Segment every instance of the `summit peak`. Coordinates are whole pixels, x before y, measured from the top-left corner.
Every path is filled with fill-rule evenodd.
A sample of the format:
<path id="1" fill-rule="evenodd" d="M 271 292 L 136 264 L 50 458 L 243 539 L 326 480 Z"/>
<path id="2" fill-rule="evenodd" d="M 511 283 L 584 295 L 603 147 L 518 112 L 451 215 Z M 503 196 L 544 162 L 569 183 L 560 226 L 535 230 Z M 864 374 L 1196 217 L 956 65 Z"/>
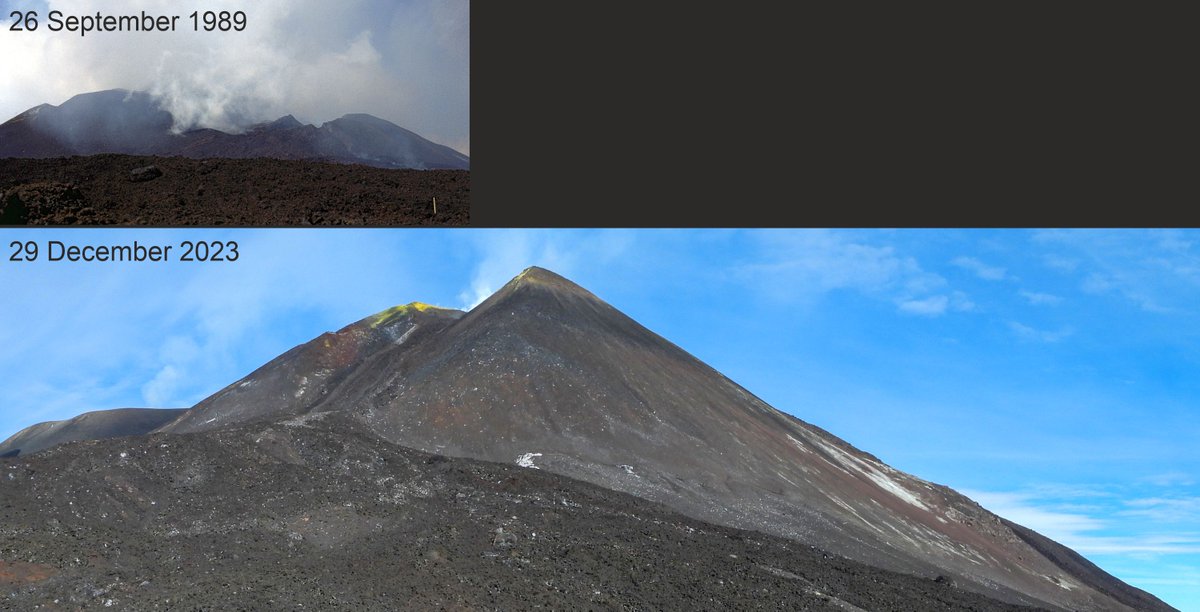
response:
<path id="1" fill-rule="evenodd" d="M 600 299 L 586 289 L 572 281 L 550 270 L 537 266 L 530 266 L 504 284 L 501 288 L 470 311 L 475 315 L 485 312 L 500 303 L 511 304 L 511 300 L 515 299 L 523 301 L 529 299 L 542 304 L 547 298 L 559 301 L 568 297 L 572 302 L 580 300 L 587 303 L 604 303 Z"/>
<path id="2" fill-rule="evenodd" d="M 571 283 L 566 278 L 545 268 L 537 266 L 530 266 L 523 270 L 522 272 L 512 279 L 515 282 L 525 281 L 534 282 L 562 282 Z"/>
<path id="3" fill-rule="evenodd" d="M 514 289 L 524 285 L 531 285 L 544 286 L 561 290 L 590 294 L 586 289 L 565 277 L 545 268 L 537 266 L 530 266 L 508 282 L 505 287 Z"/>

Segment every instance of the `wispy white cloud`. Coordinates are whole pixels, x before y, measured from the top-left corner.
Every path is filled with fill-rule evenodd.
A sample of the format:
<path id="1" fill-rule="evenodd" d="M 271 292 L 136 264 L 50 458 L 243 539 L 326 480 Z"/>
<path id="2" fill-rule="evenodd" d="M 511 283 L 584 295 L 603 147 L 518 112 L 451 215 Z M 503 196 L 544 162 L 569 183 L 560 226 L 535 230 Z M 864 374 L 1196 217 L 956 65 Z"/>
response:
<path id="1" fill-rule="evenodd" d="M 1025 494 L 1044 499 L 1075 500 L 1090 500 L 1101 499 L 1110 500 L 1120 496 L 1110 486 L 1103 486 L 1094 484 L 1042 482 L 1029 485 L 1023 489 Z"/>
<path id="2" fill-rule="evenodd" d="M 766 262 L 749 266 L 756 271 L 785 275 L 797 289 L 820 293 L 841 289 L 854 289 L 867 292 L 878 292 L 893 289 L 945 284 L 940 278 L 925 272 L 914 258 L 900 255 L 892 246 L 871 244 L 850 234 L 828 230 L 810 230 L 797 232 L 781 233 L 770 232 L 758 235 L 763 239 Z"/>
<path id="3" fill-rule="evenodd" d="M 920 299 L 915 299 L 903 300 L 898 302 L 898 307 L 901 312 L 925 316 L 938 316 L 944 314 L 949 304 L 949 298 L 943 295 L 935 295 Z"/>
<path id="4" fill-rule="evenodd" d="M 1073 272 L 1080 266 L 1081 262 L 1075 258 L 1066 257 L 1059 255 L 1045 255 L 1042 259 L 1046 266 L 1060 272 Z"/>
<path id="5" fill-rule="evenodd" d="M 1005 268 L 996 266 L 989 265 L 976 258 L 967 256 L 960 256 L 951 260 L 951 264 L 955 266 L 972 272 L 978 277 L 985 280 L 996 281 L 1005 279 L 1007 275 Z"/>
<path id="6" fill-rule="evenodd" d="M 949 311 L 969 311 L 975 306 L 964 293 L 950 289 L 945 278 L 923 268 L 915 257 L 901 253 L 895 246 L 881 241 L 882 236 L 843 231 L 813 229 L 793 232 L 764 232 L 756 234 L 760 244 L 760 258 L 739 267 L 738 274 L 755 282 L 756 287 L 778 299 L 808 303 L 815 302 L 830 292 L 852 291 L 874 298 L 892 302 L 900 313 L 930 317 L 940 316 Z"/>
<path id="7" fill-rule="evenodd" d="M 1034 233 L 1033 241 L 1040 248 L 1050 250 L 1043 258 L 1047 265 L 1075 278 L 1081 291 L 1093 295 L 1110 295 L 1128 300 L 1143 310 L 1158 314 L 1196 313 L 1195 304 L 1200 296 L 1200 234 L 1193 230 L 1054 230 Z"/>
<path id="8" fill-rule="evenodd" d="M 1034 530 L 1060 542 L 1077 536 L 1082 532 L 1099 530 L 1105 528 L 1105 521 L 1082 514 L 1058 511 L 1037 503 L 1037 499 L 1034 494 L 1027 492 L 993 492 L 973 490 L 963 490 L 961 492 L 996 514 Z"/>
<path id="9" fill-rule="evenodd" d="M 1016 321 L 1009 321 L 1008 325 L 1011 331 L 1019 338 L 1026 341 L 1030 341 L 1046 343 L 1057 343 L 1070 336 L 1074 333 L 1074 330 L 1068 327 L 1055 331 L 1039 330 Z"/>
<path id="10" fill-rule="evenodd" d="M 1126 568 L 1121 572 L 1124 579 L 1135 585 L 1195 587 L 1200 584 L 1200 567 L 1190 564 L 1164 563 L 1147 571 L 1147 568 L 1132 567 Z M 1192 609 L 1180 606 L 1180 609 Z"/>
<path id="11" fill-rule="evenodd" d="M 976 306 L 974 302 L 968 298 L 966 293 L 959 291 L 954 291 L 949 295 L 951 309 L 960 312 L 967 312 L 975 310 Z"/>
<path id="12" fill-rule="evenodd" d="M 1195 475 L 1183 472 L 1163 472 L 1165 473 L 1154 474 L 1140 479 L 1143 481 L 1160 487 L 1183 486 L 1189 486 L 1197 483 Z"/>
<path id="13" fill-rule="evenodd" d="M 1068 547 L 1085 554 L 1134 554 L 1167 555 L 1193 554 L 1200 552 L 1200 533 L 1183 532 L 1167 533 L 1146 532 L 1131 534 L 1111 534 L 1114 523 L 1112 518 L 1103 518 L 1075 511 L 1065 511 L 1061 500 L 1047 499 L 1029 491 L 1001 492 L 961 489 L 962 493 L 978 502 L 993 513 L 1038 532 Z"/>
<path id="14" fill-rule="evenodd" d="M 1123 503 L 1130 509 L 1121 512 L 1120 514 L 1131 516 L 1140 516 L 1159 522 L 1169 522 L 1174 523 L 1191 522 L 1200 523 L 1200 497 L 1153 497 L 1128 500 Z"/>
<path id="15" fill-rule="evenodd" d="M 1115 283 L 1112 278 L 1100 273 L 1092 273 L 1082 280 L 1081 287 L 1085 292 L 1095 294 L 1102 294 L 1112 291 L 1115 287 Z"/>
<path id="16" fill-rule="evenodd" d="M 1066 539 L 1065 544 L 1079 552 L 1093 554 L 1139 554 L 1152 558 L 1157 555 L 1183 555 L 1200 553 L 1200 533 L 1191 532 L 1174 534 L 1155 534 L 1135 536 L 1090 536 L 1082 535 Z"/>
<path id="17" fill-rule="evenodd" d="M 1062 302 L 1062 298 L 1052 294 L 1022 290 L 1018 292 L 1030 305 L 1056 305 Z"/>

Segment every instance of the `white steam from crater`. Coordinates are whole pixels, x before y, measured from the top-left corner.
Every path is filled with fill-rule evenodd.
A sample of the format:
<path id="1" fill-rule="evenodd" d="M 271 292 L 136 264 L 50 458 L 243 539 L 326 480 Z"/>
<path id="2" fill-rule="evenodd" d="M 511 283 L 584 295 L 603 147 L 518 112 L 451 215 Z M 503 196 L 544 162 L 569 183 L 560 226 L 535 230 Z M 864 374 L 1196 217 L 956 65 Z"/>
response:
<path id="1" fill-rule="evenodd" d="M 0 74 L 0 123 L 40 103 L 61 104 L 73 95 L 107 89 L 143 90 L 162 97 L 176 120 L 176 130 L 202 126 L 235 132 L 251 124 L 292 114 L 305 123 L 319 124 L 350 113 L 369 113 L 469 155 L 469 0 L 350 0 L 334 3 L 312 0 L 212 0 L 201 6 L 166 0 L 54 0 L 47 2 L 6 2 L 7 11 L 38 11 L 42 24 L 35 32 L 6 32 L 0 38 L 0 56 L 22 60 L 8 63 Z M 48 31 L 46 17 L 51 9 L 67 15 L 180 15 L 176 32 L 94 32 L 87 35 Z M 243 32 L 192 32 L 189 14 L 196 10 L 245 11 L 248 25 Z"/>

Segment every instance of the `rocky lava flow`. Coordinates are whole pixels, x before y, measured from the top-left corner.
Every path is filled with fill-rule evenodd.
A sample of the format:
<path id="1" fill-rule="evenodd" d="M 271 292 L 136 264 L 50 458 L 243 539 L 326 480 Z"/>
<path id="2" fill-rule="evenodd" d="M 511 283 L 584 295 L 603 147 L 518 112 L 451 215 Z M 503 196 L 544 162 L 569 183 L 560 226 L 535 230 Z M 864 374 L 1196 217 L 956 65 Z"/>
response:
<path id="1" fill-rule="evenodd" d="M 339 414 L 314 413 L 295 418 L 185 435 L 162 434 L 66 444 L 28 456 L 0 461 L 0 608 L 18 610 L 103 608 L 149 610 L 242 609 L 581 609 L 996 610 L 1024 610 L 957 588 L 946 579 L 924 579 L 872 568 L 787 539 L 700 522 L 647 501 L 540 470 L 422 453 L 385 442 Z"/>
<path id="2" fill-rule="evenodd" d="M 44 159 L 0 158 L 0 225 L 305 226 L 370 226 L 467 225 L 470 220 L 470 173 L 465 170 L 419 170 L 387 169 L 328 162 L 266 159 L 199 159 L 105 154 Z M 158 168 L 162 175 L 148 180 L 132 180 L 131 171 L 151 166 Z"/>

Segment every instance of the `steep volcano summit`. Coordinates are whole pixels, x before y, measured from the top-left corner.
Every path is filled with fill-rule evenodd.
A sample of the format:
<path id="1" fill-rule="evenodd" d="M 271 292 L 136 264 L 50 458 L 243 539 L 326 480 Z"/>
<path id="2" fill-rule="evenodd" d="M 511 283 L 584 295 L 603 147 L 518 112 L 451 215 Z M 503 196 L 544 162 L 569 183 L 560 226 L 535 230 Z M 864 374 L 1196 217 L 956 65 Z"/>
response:
<path id="1" fill-rule="evenodd" d="M 57 106 L 40 104 L 0 124 L 0 157 L 41 158 L 104 154 L 151 155 L 163 157 L 214 158 L 266 158 L 290 160 L 317 160 L 394 169 L 469 169 L 469 158 L 453 149 L 428 140 L 393 123 L 365 114 L 349 114 L 319 126 L 305 125 L 289 115 L 270 122 L 250 126 L 245 132 L 234 134 L 203 128 L 174 133 L 174 118 L 153 95 L 140 91 L 109 90 L 78 95 Z"/>
<path id="2" fill-rule="evenodd" d="M 1070 550 L 1030 530 L 997 517 L 955 491 L 899 471 L 817 427 L 783 413 L 571 281 L 541 268 L 529 268 L 468 313 L 414 302 L 379 313 L 290 350 L 160 427 L 150 438 L 166 447 L 172 440 L 254 438 L 282 462 L 303 459 L 273 424 L 336 423 L 373 441 L 447 457 L 497 462 L 539 477 L 557 475 L 657 503 L 694 520 L 758 533 L 766 542 L 802 544 L 890 576 L 907 576 L 1008 604 L 1072 610 L 1170 610 L 1160 600 L 1118 580 Z M 845 596 L 827 609 L 962 609 L 976 604 L 944 604 L 913 594 L 911 599 L 851 603 Z M 815 584 L 792 569 L 770 564 L 772 577 L 794 576 Z M 749 608 L 756 596 L 747 591 L 742 602 Z M 871 578 L 880 584 L 896 585 L 893 578 Z M 715 555 L 744 558 L 743 551 Z M 69 445 L 42 452 L 68 452 Z M 791 608 L 809 607 L 789 599 Z M 662 534 L 645 532 L 657 543 Z"/>

